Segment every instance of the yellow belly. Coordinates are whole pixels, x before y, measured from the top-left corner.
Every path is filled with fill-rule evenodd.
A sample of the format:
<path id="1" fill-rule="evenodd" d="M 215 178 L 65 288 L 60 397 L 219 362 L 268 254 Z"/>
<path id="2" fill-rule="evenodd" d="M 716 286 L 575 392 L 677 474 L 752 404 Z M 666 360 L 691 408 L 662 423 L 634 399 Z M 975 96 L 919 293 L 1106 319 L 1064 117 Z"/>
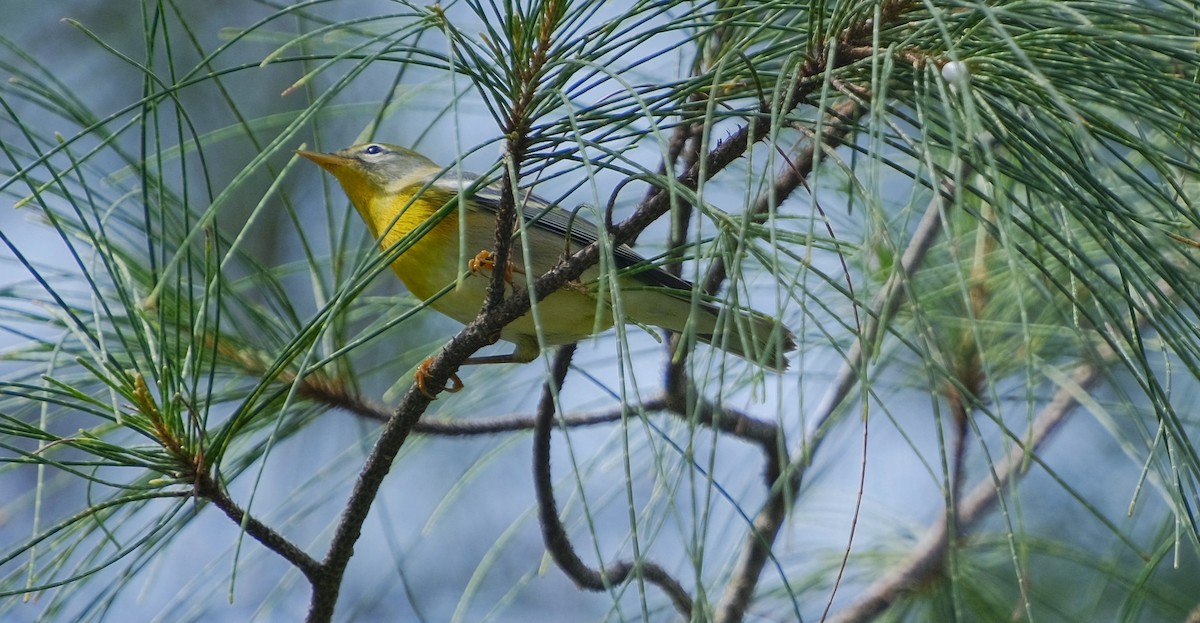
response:
<path id="1" fill-rule="evenodd" d="M 516 344 L 523 350 L 538 348 L 538 325 L 541 330 L 541 345 L 559 345 L 579 341 L 595 333 L 604 331 L 612 326 L 612 318 L 606 305 L 598 310 L 596 297 L 577 290 L 562 290 L 551 295 L 537 304 L 536 308 L 504 327 L 501 332 L 501 338 Z M 486 298 L 486 291 L 491 278 L 491 271 L 483 272 L 467 276 L 460 285 L 430 303 L 432 308 L 465 324 L 476 318 Z M 448 283 L 454 283 L 452 277 L 434 290 L 434 294 Z M 519 274 L 515 279 L 519 285 L 524 285 Z M 597 323 L 598 311 L 601 321 Z"/>

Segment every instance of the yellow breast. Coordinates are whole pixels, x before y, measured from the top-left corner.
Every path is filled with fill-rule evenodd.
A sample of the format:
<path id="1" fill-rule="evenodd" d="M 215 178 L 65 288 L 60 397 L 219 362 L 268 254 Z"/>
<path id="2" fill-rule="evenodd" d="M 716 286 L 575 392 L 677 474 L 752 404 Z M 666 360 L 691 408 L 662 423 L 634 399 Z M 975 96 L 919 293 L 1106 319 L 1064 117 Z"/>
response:
<path id="1" fill-rule="evenodd" d="M 413 201 L 411 192 L 380 195 L 369 201 L 367 210 L 362 215 L 374 235 L 381 240 L 381 248 L 386 250 L 411 233 L 424 227 L 430 227 L 418 240 L 404 242 L 411 245 L 390 266 L 412 294 L 423 300 L 431 297 L 457 277 L 460 257 L 457 211 L 452 211 L 431 226 L 427 226 L 451 197 L 447 194 L 427 191 Z"/>

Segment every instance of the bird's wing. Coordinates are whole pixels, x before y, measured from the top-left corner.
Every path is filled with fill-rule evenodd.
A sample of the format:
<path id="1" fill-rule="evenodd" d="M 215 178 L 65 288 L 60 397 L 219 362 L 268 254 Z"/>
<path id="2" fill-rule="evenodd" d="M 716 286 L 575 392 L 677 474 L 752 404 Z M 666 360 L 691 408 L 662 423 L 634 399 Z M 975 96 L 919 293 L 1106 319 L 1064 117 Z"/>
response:
<path id="1" fill-rule="evenodd" d="M 526 226 L 532 226 L 569 238 L 573 245 L 572 252 L 598 241 L 599 231 L 595 225 L 580 215 L 566 211 L 531 193 L 522 193 L 522 213 Z M 644 267 L 630 276 L 648 285 L 686 291 L 692 290 L 692 284 L 653 265 L 645 258 L 626 245 L 620 245 L 614 249 L 613 256 L 619 268 Z M 498 211 L 501 198 L 501 190 L 492 184 L 475 190 L 472 197 L 477 205 L 493 213 Z M 471 174 L 462 174 L 459 180 L 451 179 L 450 175 L 444 175 L 429 185 L 455 193 L 470 187 L 479 176 Z"/>

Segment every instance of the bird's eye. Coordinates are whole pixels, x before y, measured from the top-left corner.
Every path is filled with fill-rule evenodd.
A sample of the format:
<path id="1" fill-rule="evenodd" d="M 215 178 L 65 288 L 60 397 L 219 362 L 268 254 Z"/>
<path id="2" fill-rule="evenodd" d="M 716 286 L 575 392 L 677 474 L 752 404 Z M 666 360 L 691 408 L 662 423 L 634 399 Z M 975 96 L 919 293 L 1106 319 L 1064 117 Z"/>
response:
<path id="1" fill-rule="evenodd" d="M 375 144 L 371 144 L 364 148 L 363 152 L 368 155 L 377 155 L 383 152 L 385 150 L 379 145 Z"/>

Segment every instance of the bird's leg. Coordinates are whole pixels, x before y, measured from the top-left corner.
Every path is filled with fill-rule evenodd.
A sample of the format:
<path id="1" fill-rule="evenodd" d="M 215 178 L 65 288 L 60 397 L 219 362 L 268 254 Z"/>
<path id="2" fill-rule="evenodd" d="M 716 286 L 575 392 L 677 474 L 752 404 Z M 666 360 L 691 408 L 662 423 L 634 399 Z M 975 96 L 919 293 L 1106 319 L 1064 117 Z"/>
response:
<path id="1" fill-rule="evenodd" d="M 455 393 L 461 390 L 464 386 L 457 374 L 450 374 L 448 385 L 436 391 L 430 391 L 428 384 L 428 370 L 435 358 L 431 356 L 425 360 L 419 365 L 415 374 L 415 381 L 418 388 L 425 396 L 431 399 L 436 399 L 437 392 L 443 390 L 451 393 Z"/>
<path id="2" fill-rule="evenodd" d="M 443 391 L 455 393 L 463 389 L 464 385 L 456 373 L 449 376 L 449 384 L 445 387 L 440 389 L 428 387 L 428 369 L 432 364 L 434 357 L 429 357 L 423 363 L 419 365 L 415 374 L 415 379 L 418 389 L 428 398 L 435 399 L 438 392 Z M 514 351 L 513 353 L 502 355 L 495 355 L 469 358 L 463 361 L 461 365 L 483 365 L 513 363 L 526 363 L 532 359 L 519 351 Z"/>
<path id="3" fill-rule="evenodd" d="M 504 355 L 495 355 L 476 357 L 472 357 L 465 360 L 462 365 L 483 365 L 513 363 L 525 363 L 529 360 L 516 357 L 518 356 L 516 352 Z"/>
<path id="4" fill-rule="evenodd" d="M 495 266 L 495 256 L 494 252 L 485 249 L 480 251 L 475 257 L 468 261 L 468 268 L 473 273 L 477 273 L 483 270 L 492 270 Z M 513 277 L 515 270 L 511 261 L 506 263 L 504 279 L 509 285 L 513 285 Z"/>

